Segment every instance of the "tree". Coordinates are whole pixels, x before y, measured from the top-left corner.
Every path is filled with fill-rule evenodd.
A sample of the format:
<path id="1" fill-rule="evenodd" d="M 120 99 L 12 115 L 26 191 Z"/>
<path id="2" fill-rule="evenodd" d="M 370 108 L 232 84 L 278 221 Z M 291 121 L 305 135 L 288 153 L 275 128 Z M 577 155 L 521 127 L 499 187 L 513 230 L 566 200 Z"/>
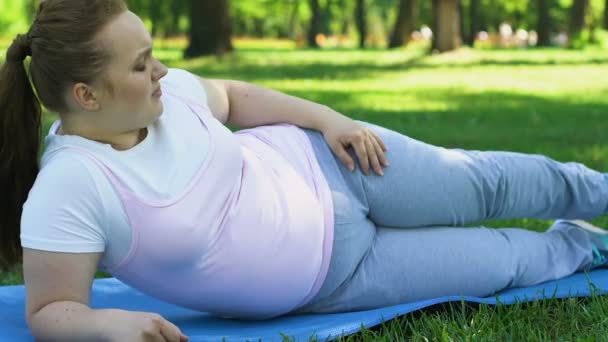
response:
<path id="1" fill-rule="evenodd" d="M 317 44 L 316 37 L 321 31 L 322 20 L 321 15 L 321 9 L 319 4 L 319 0 L 309 0 L 311 12 L 310 24 L 307 37 L 308 39 L 308 47 L 318 48 L 320 46 Z"/>
<path id="2" fill-rule="evenodd" d="M 40 0 L 25 0 L 23 3 L 24 6 L 26 19 L 28 23 L 32 23 L 35 15 L 40 3 Z"/>
<path id="3" fill-rule="evenodd" d="M 161 7 L 162 3 L 162 0 L 148 0 L 149 5 L 148 12 L 149 17 L 152 24 L 151 35 L 154 37 L 158 35 L 159 28 L 162 16 L 163 15 Z"/>
<path id="4" fill-rule="evenodd" d="M 359 32 L 359 48 L 365 48 L 365 43 L 367 36 L 367 25 L 366 10 L 367 12 L 365 0 L 356 0 L 355 17 L 356 26 Z"/>
<path id="5" fill-rule="evenodd" d="M 331 25 L 331 23 L 334 19 L 334 14 L 332 10 L 334 5 L 335 0 L 326 0 L 326 4 L 324 10 L 322 11 L 321 28 L 322 33 L 323 33 L 328 36 L 332 34 Z"/>
<path id="6" fill-rule="evenodd" d="M 589 0 L 574 0 L 572 6 L 570 10 L 570 17 L 569 34 L 571 41 L 575 39 L 581 32 L 585 26 L 585 19 L 589 3 Z"/>
<path id="7" fill-rule="evenodd" d="M 298 17 L 299 4 L 299 0 L 295 0 L 297 1 L 294 1 L 293 6 L 290 13 L 288 22 L 287 33 L 288 38 L 293 39 L 295 38 L 295 33 L 296 25 Z"/>
<path id="8" fill-rule="evenodd" d="M 608 0 L 605 1 L 604 10 L 604 17 L 603 26 L 605 30 L 608 30 Z"/>
<path id="9" fill-rule="evenodd" d="M 459 48 L 462 44 L 460 32 L 460 21 L 459 8 L 458 4 L 459 0 L 432 0 L 433 8 L 432 7 L 433 14 L 433 35 L 432 50 L 435 50 L 439 52 L 445 52 Z"/>
<path id="10" fill-rule="evenodd" d="M 474 46 L 475 40 L 479 31 L 481 31 L 481 19 L 480 0 L 470 0 L 469 9 L 469 31 L 467 36 L 466 43 L 470 46 Z"/>
<path id="11" fill-rule="evenodd" d="M 389 40 L 389 48 L 396 48 L 405 45 L 409 40 L 411 34 L 414 30 L 416 26 L 416 20 L 417 4 L 416 0 L 400 0 L 399 5 L 398 14 L 395 25 Z"/>
<path id="12" fill-rule="evenodd" d="M 189 32 L 190 40 L 190 44 L 185 53 L 185 57 L 192 57 L 215 54 L 220 55 L 233 50 L 231 38 L 231 20 L 229 14 L 229 0 L 216 0 L 210 1 L 190 0 L 190 28 Z"/>
<path id="13" fill-rule="evenodd" d="M 552 0 L 538 0 L 538 16 L 537 25 L 538 41 L 537 46 L 549 46 L 551 43 L 551 25 L 552 25 L 550 12 L 552 5 Z"/>
<path id="14" fill-rule="evenodd" d="M 458 14 L 459 26 L 459 31 L 461 43 L 467 40 L 467 38 L 465 35 L 465 15 L 463 2 L 464 1 L 460 0 L 457 3 Z"/>
<path id="15" fill-rule="evenodd" d="M 182 14 L 187 13 L 186 9 L 184 5 L 184 0 L 170 0 L 170 6 L 171 16 L 170 21 L 165 33 L 167 37 L 168 36 L 176 35 L 180 32 L 179 24 L 180 18 Z"/>

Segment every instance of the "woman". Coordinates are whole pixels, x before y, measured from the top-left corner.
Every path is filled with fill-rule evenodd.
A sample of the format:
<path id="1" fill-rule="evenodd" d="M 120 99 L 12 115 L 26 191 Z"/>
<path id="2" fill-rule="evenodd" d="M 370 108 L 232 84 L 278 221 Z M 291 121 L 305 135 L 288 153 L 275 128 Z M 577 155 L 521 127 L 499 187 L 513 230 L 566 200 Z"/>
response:
<path id="1" fill-rule="evenodd" d="M 532 285 L 605 265 L 608 243 L 605 232 L 582 221 L 557 221 L 546 234 L 517 229 L 458 228 L 484 219 L 522 217 L 584 219 L 604 214 L 608 205 L 607 176 L 575 163 L 559 163 L 545 157 L 511 153 L 450 150 L 431 146 L 366 122 L 355 122 L 327 107 L 242 82 L 202 79 L 182 70 L 169 70 L 152 56 L 152 41 L 141 20 L 120 0 L 47 0 L 42 3 L 28 33 L 17 38 L 10 47 L 0 73 L 1 185 L 3 195 L 0 268 L 19 262 L 22 254 L 27 298 L 27 320 L 35 337 L 54 340 L 183 341 L 187 339 L 176 326 L 154 313 L 90 309 L 89 294 L 96 269 L 103 269 L 126 283 L 162 300 L 225 317 L 259 319 L 304 312 L 336 312 L 366 309 L 451 294 L 485 296 L 508 287 Z M 46 138 L 47 146 L 38 171 L 40 109 L 37 99 L 60 116 Z M 31 84 L 24 69 L 25 57 L 31 56 Z M 253 128 L 231 133 L 223 123 Z"/>

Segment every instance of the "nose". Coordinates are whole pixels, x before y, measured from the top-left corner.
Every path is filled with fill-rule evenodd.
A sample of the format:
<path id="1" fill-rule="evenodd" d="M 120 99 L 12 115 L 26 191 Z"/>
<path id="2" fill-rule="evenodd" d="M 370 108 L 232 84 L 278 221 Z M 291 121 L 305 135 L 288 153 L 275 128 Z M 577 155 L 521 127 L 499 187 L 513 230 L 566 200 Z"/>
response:
<path id="1" fill-rule="evenodd" d="M 168 68 L 166 66 L 156 59 L 154 59 L 154 66 L 152 74 L 153 81 L 157 81 L 161 79 L 165 76 L 166 76 L 168 72 Z"/>

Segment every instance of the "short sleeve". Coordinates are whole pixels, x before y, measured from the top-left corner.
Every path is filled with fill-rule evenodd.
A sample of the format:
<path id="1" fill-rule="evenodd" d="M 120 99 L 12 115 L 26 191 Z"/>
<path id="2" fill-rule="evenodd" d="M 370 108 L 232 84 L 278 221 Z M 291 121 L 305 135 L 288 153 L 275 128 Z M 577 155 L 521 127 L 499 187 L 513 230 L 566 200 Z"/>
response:
<path id="1" fill-rule="evenodd" d="M 38 175 L 34 185 L 23 207 L 21 222 L 21 247 L 54 252 L 82 253 L 104 252 L 106 243 L 106 230 L 103 223 L 104 212 L 98 189 L 84 162 L 73 156 L 67 155 L 57 155 L 45 165 Z"/>
<path id="2" fill-rule="evenodd" d="M 197 78 L 191 73 L 185 70 L 174 68 L 170 68 L 166 76 L 161 80 L 161 84 L 175 94 L 189 99 L 205 107 L 208 107 L 206 91 Z"/>

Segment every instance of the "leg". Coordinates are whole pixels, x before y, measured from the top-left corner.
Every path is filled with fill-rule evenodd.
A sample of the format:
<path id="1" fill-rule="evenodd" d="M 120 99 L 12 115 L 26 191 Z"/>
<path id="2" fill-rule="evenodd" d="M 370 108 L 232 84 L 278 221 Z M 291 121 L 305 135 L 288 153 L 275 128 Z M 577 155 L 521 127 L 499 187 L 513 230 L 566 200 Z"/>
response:
<path id="1" fill-rule="evenodd" d="M 377 225 L 387 227 L 460 226 L 497 218 L 573 218 L 590 219 L 604 214 L 608 205 L 608 183 L 602 174 L 577 163 L 560 163 L 544 156 L 517 153 L 468 151 L 435 147 L 381 127 L 361 122 L 375 131 L 385 142 L 389 148 L 387 156 L 391 164 L 385 171 L 385 176 L 381 177 L 374 174 L 366 177 L 359 169 L 351 174 L 338 160 L 340 172 L 348 186 L 367 207 L 369 216 Z"/>
<path id="2" fill-rule="evenodd" d="M 567 225 L 563 227 L 554 227 L 548 232 L 540 233 L 519 229 L 457 228 L 419 228 L 409 229 L 377 228 L 375 238 L 369 250 L 359 263 L 355 271 L 331 295 L 305 307 L 303 312 L 326 313 L 365 310 L 450 295 L 467 295 L 484 297 L 506 288 L 528 286 L 567 276 L 588 266 L 592 259 L 590 237 L 582 231 Z"/>

